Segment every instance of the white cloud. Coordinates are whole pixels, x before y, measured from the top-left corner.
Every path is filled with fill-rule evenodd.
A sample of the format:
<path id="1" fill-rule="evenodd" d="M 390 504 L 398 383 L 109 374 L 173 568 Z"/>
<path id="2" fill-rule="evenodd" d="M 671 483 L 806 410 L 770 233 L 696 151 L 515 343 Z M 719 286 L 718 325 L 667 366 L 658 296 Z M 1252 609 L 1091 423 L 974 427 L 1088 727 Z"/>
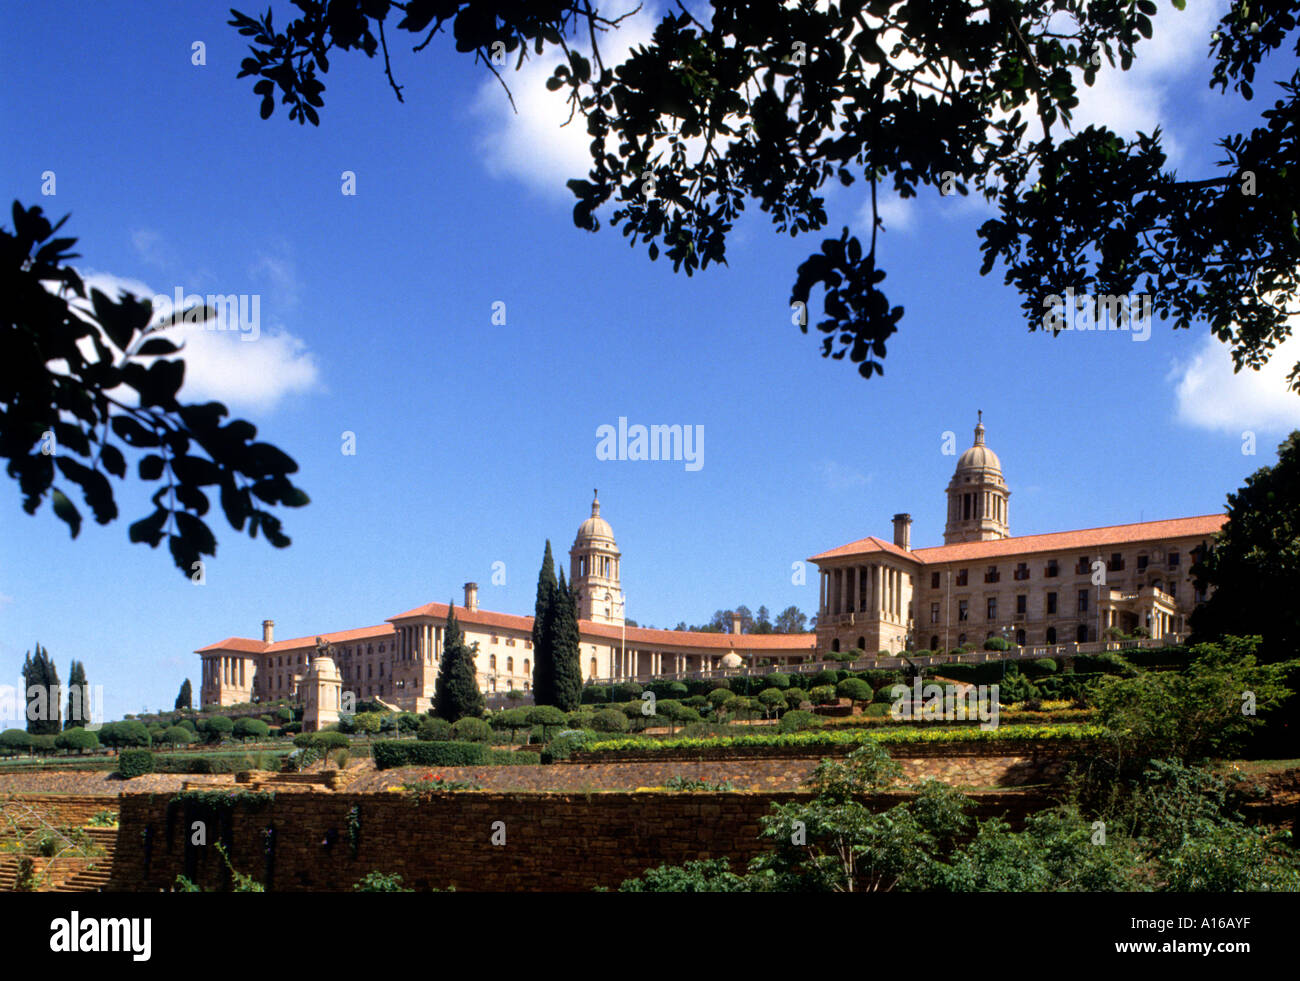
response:
<path id="1" fill-rule="evenodd" d="M 1177 416 L 1180 422 L 1193 427 L 1236 434 L 1246 430 L 1286 431 L 1300 426 L 1300 396 L 1287 390 L 1286 376 L 1300 358 L 1300 336 L 1294 334 L 1274 350 L 1268 363 L 1257 372 L 1247 368 L 1235 374 L 1228 346 L 1208 332 L 1188 362 L 1175 366 L 1168 379 L 1174 382 Z M 1300 332 L 1300 318 L 1293 318 L 1294 328 Z"/>
<path id="2" fill-rule="evenodd" d="M 1090 88 L 1083 84 L 1081 73 L 1076 79 L 1079 89 L 1079 104 L 1072 116 L 1072 129 L 1077 132 L 1090 125 L 1105 126 L 1122 136 L 1133 136 L 1139 131 L 1150 134 L 1159 124 L 1165 134 L 1164 147 L 1173 159 L 1179 148 L 1170 127 L 1169 97 L 1192 79 L 1202 89 L 1208 84 L 1208 64 L 1206 60 L 1212 30 L 1227 8 L 1226 0 L 1197 0 L 1182 11 L 1175 10 L 1168 0 L 1162 0 L 1158 14 L 1152 19 L 1153 37 L 1139 41 L 1129 72 L 1121 71 L 1118 65 L 1111 67 L 1104 56 L 1094 85 Z"/>
<path id="3" fill-rule="evenodd" d="M 216 399 L 230 406 L 268 412 L 289 396 L 309 393 L 322 387 L 317 357 L 307 349 L 305 342 L 279 325 L 258 322 L 256 331 L 224 314 L 205 323 L 172 327 L 161 334 L 183 346 L 180 356 L 185 360 L 185 379 L 180 393 L 188 400 Z M 139 280 L 96 272 L 82 274 L 88 293 L 93 287 L 114 298 L 122 291 L 156 299 L 155 314 L 171 313 L 172 301 L 161 302 L 162 292 Z M 250 303 L 244 308 L 250 313 L 261 308 Z"/>
<path id="4" fill-rule="evenodd" d="M 571 203 L 574 199 L 564 183 L 569 179 L 584 178 L 591 167 L 590 142 L 584 117 L 576 113 L 566 126 L 570 108 L 565 97 L 568 90 L 549 91 L 544 84 L 564 56 L 556 50 L 539 57 L 532 55 L 517 72 L 511 63 L 501 74 L 513 97 L 515 112 L 499 81 L 489 73 L 472 104 L 471 111 L 481 122 L 483 132 L 478 145 L 486 167 L 495 176 L 513 177 L 545 195 Z M 601 54 L 607 66 L 612 68 L 624 61 L 629 48 L 648 43 L 660 15 L 647 4 L 634 16 L 629 17 L 617 28 L 600 37 Z M 614 17 L 635 4 L 601 5 L 601 16 Z M 570 47 L 590 56 L 589 46 L 571 42 Z"/>

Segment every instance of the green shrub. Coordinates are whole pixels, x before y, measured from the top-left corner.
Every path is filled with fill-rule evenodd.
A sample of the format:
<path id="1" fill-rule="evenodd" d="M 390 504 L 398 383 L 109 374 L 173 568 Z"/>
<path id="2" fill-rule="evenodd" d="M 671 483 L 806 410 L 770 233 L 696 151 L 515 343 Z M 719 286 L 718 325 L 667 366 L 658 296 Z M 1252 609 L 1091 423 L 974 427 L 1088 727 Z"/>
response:
<path id="1" fill-rule="evenodd" d="M 591 728 L 595 713 L 589 709 L 582 709 L 573 711 L 567 713 L 565 724 L 566 728 L 579 729 Z"/>
<path id="2" fill-rule="evenodd" d="M 340 770 L 345 769 L 349 761 L 349 750 L 346 748 L 338 748 L 329 753 L 329 758 L 336 768 Z"/>
<path id="3" fill-rule="evenodd" d="M 473 766 L 486 764 L 488 758 L 487 747 L 481 742 L 462 742 L 390 740 L 375 743 L 371 749 L 377 770 L 406 766 Z"/>
<path id="4" fill-rule="evenodd" d="M 326 730 L 313 734 L 315 738 L 313 744 L 327 753 L 334 750 L 348 747 L 350 742 L 347 736 L 339 732 Z"/>
<path id="5" fill-rule="evenodd" d="M 775 687 L 762 690 L 757 697 L 758 702 L 768 714 L 774 711 L 783 711 L 788 705 L 785 692 Z"/>
<path id="6" fill-rule="evenodd" d="M 55 743 L 57 748 L 80 753 L 90 750 L 99 749 L 99 740 L 96 732 L 77 727 L 65 730 L 56 736 Z"/>
<path id="7" fill-rule="evenodd" d="M 576 730 L 565 730 L 560 732 L 548 743 L 546 748 L 541 755 L 541 762 L 549 764 L 559 760 L 568 759 L 574 751 L 579 749 L 592 742 L 597 738 L 597 734 L 592 732 Z"/>
<path id="8" fill-rule="evenodd" d="M 707 698 L 709 705 L 716 711 L 724 708 L 729 702 L 733 702 L 737 696 L 728 688 L 717 688 L 710 692 Z"/>
<path id="9" fill-rule="evenodd" d="M 246 717 L 242 717 L 233 723 L 232 733 L 234 737 L 243 740 L 251 738 L 256 739 L 265 739 L 269 733 L 269 725 L 263 720 Z"/>
<path id="10" fill-rule="evenodd" d="M 1055 674 L 1058 668 L 1056 662 L 1049 658 L 1041 658 L 1024 662 L 1023 661 L 1021 666 L 1024 674 L 1031 677 L 1040 677 Z"/>
<path id="11" fill-rule="evenodd" d="M 580 702 L 585 705 L 607 703 L 611 701 L 610 690 L 608 686 L 596 685 L 588 685 L 583 688 L 581 695 Z"/>
<path id="12" fill-rule="evenodd" d="M 593 730 L 603 733 L 615 733 L 628 731 L 630 724 L 626 715 L 617 709 L 607 708 L 594 713 L 591 726 Z"/>
<path id="13" fill-rule="evenodd" d="M 398 715 L 396 721 L 396 728 L 399 733 L 409 735 L 413 735 L 418 732 L 421 720 L 421 716 L 413 712 L 403 712 Z"/>
<path id="14" fill-rule="evenodd" d="M 355 732 L 361 734 L 373 735 L 379 733 L 382 727 L 385 716 L 378 712 L 357 712 L 352 718 L 352 726 Z"/>
<path id="15" fill-rule="evenodd" d="M 892 691 L 894 685 L 887 685 L 877 690 L 873 698 L 873 703 L 887 705 L 893 702 Z"/>
<path id="16" fill-rule="evenodd" d="M 423 716 L 420 720 L 417 738 L 422 741 L 429 741 L 444 742 L 452 740 L 452 724 L 438 717 L 428 716 Z"/>
<path id="17" fill-rule="evenodd" d="M 488 744 L 492 743 L 492 729 L 484 719 L 469 717 L 465 717 L 456 721 L 451 727 L 451 735 L 453 740 Z"/>
<path id="18" fill-rule="evenodd" d="M 835 690 L 839 697 L 850 699 L 852 703 L 869 702 L 873 696 L 872 688 L 867 682 L 855 677 L 850 677 L 839 682 Z"/>
<path id="19" fill-rule="evenodd" d="M 122 751 L 118 759 L 117 773 L 121 779 L 129 779 L 152 772 L 154 768 L 154 760 L 153 753 L 146 749 L 128 749 Z"/>
<path id="20" fill-rule="evenodd" d="M 764 688 L 775 688 L 783 690 L 788 689 L 791 685 L 791 676 L 784 673 L 777 672 L 765 676 L 762 680 Z"/>
<path id="21" fill-rule="evenodd" d="M 983 643 L 983 649 L 989 651 L 996 651 L 1000 652 L 1010 650 L 1013 645 L 1002 637 L 989 637 Z"/>
<path id="22" fill-rule="evenodd" d="M 565 713 L 554 706 L 536 706 L 528 710 L 526 718 L 529 725 L 540 726 L 543 731 L 543 738 L 549 737 L 553 731 L 566 725 L 567 721 Z"/>
<path id="23" fill-rule="evenodd" d="M 810 679 L 810 689 L 829 685 L 833 687 L 839 680 L 838 672 L 827 669 L 823 669 L 812 675 Z"/>
<path id="24" fill-rule="evenodd" d="M 234 728 L 234 722 L 228 717 L 217 715 L 200 722 L 200 729 L 210 742 L 218 742 L 222 739 L 231 735 Z"/>
<path id="25" fill-rule="evenodd" d="M 809 693 L 810 700 L 816 705 L 824 705 L 831 704 L 837 701 L 835 687 L 832 685 L 820 685 L 813 688 Z"/>
<path id="26" fill-rule="evenodd" d="M 785 713 L 778 724 L 777 729 L 781 732 L 795 732 L 818 727 L 822 724 L 820 718 L 810 712 L 801 710 L 792 710 Z"/>
<path id="27" fill-rule="evenodd" d="M 358 892 L 412 892 L 415 890 L 406 888 L 402 884 L 402 876 L 394 874 L 389 875 L 376 870 L 369 873 L 354 884 L 353 889 Z"/>
<path id="28" fill-rule="evenodd" d="M 612 701 L 617 702 L 626 702 L 638 699 L 644 690 L 640 684 L 635 682 L 621 682 L 613 686 L 612 693 Z"/>
<path id="29" fill-rule="evenodd" d="M 186 745 L 195 741 L 197 736 L 192 727 L 186 728 L 180 724 L 169 728 L 163 733 L 163 742 L 174 745 Z"/>

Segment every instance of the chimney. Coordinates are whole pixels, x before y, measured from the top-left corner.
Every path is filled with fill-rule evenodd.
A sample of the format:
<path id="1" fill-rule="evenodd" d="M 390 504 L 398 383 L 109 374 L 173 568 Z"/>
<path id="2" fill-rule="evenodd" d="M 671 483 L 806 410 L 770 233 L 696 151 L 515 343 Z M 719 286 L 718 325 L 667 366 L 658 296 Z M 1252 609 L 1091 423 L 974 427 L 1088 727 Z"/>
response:
<path id="1" fill-rule="evenodd" d="M 467 610 L 472 612 L 478 610 L 477 595 L 478 583 L 470 582 L 464 583 L 464 604 Z"/>
<path id="2" fill-rule="evenodd" d="M 737 614 L 733 613 L 732 620 L 732 633 L 738 636 L 741 632 L 741 617 Z"/>
<path id="3" fill-rule="evenodd" d="M 893 515 L 894 537 L 894 543 L 903 549 L 910 550 L 910 538 L 911 516 L 905 512 Z"/>
<path id="4" fill-rule="evenodd" d="M 262 621 L 262 630 L 263 642 L 268 644 L 273 643 L 274 620 L 267 619 Z"/>

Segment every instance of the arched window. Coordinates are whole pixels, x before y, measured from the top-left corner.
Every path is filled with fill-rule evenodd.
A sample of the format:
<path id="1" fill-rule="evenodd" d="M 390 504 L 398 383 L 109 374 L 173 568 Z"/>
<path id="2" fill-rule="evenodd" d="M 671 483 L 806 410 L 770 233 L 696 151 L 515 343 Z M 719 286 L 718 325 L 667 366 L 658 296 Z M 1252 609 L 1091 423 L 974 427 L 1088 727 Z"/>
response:
<path id="1" fill-rule="evenodd" d="M 1046 643 L 1049 645 L 1055 645 L 1057 642 L 1057 632 L 1055 627 L 1048 627 L 1046 633 Z"/>
<path id="2" fill-rule="evenodd" d="M 1088 638 L 1088 628 L 1086 624 L 1080 624 L 1076 631 L 1076 638 L 1077 642 L 1082 643 L 1086 642 Z"/>
<path id="3" fill-rule="evenodd" d="M 930 639 L 929 650 L 938 650 L 939 644 L 939 639 L 937 635 L 932 635 Z"/>
<path id="4" fill-rule="evenodd" d="M 513 656 L 509 656 L 511 657 L 507 657 L 506 663 L 506 667 L 507 673 L 513 674 L 514 668 Z"/>
<path id="5" fill-rule="evenodd" d="M 831 652 L 840 652 L 840 644 L 838 638 L 837 638 L 832 641 Z"/>
<path id="6" fill-rule="evenodd" d="M 864 637 L 860 636 L 857 640 L 856 648 L 860 650 L 865 651 L 866 646 Z"/>
<path id="7" fill-rule="evenodd" d="M 589 677 L 594 679 L 597 675 L 597 661 L 594 657 L 590 659 L 589 666 Z"/>
<path id="8" fill-rule="evenodd" d="M 966 644 L 967 638 L 965 633 L 960 633 L 958 637 L 958 645 L 963 646 Z"/>
<path id="9" fill-rule="evenodd" d="M 1026 641 L 1026 633 L 1023 628 L 1016 631 L 1016 640 L 1017 646 L 1025 647 Z"/>
<path id="10" fill-rule="evenodd" d="M 530 659 L 525 658 L 523 662 L 523 672 L 526 676 L 531 674 L 530 663 Z"/>
<path id="11" fill-rule="evenodd" d="M 494 655 L 490 655 L 489 662 L 489 666 L 491 670 L 496 670 L 497 664 L 496 654 L 492 654 Z"/>

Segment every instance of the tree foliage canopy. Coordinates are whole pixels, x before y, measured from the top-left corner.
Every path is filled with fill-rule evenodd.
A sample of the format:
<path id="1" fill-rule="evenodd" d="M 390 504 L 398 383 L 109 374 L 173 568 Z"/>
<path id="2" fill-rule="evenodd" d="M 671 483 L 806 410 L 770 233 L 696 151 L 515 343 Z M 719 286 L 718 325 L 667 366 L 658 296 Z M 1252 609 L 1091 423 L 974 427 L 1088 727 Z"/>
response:
<path id="1" fill-rule="evenodd" d="M 13 230 L 0 228 L 0 408 L 0 459 L 7 460 L 6 473 L 19 482 L 25 512 L 33 515 L 48 496 L 55 514 L 77 538 L 84 517 L 64 488 L 75 484 L 96 522 L 104 526 L 119 517 L 111 478 L 126 479 L 129 452 L 137 450 L 140 481 L 160 485 L 152 496 L 153 512 L 129 525 L 129 541 L 157 547 L 166 537 L 175 565 L 188 576 L 197 574 L 202 555 L 215 556 L 217 541 L 204 519 L 211 506 L 206 488 L 215 488 L 230 526 L 255 538 L 260 530 L 277 549 L 290 544 L 278 518 L 262 505 L 303 506 L 309 497 L 287 479 L 299 465 L 276 446 L 255 440 L 257 428 L 241 418 L 223 422 L 229 410 L 220 402 L 184 403 L 177 398 L 186 372 L 178 345 L 158 333 L 177 324 L 202 322 L 213 314 L 208 308 L 174 311 L 167 320 L 156 320 L 151 300 L 124 293 L 114 298 L 86 286 L 70 262 L 76 238 L 54 237 L 67 218 L 52 226 L 38 205 L 28 209 L 15 200 L 12 211 Z"/>
<path id="2" fill-rule="evenodd" d="M 713 0 L 698 17 L 682 3 L 662 16 L 650 40 L 616 66 L 601 57 L 601 35 L 617 24 L 594 4 L 549 0 L 519 4 L 502 0 L 294 0 L 299 15 L 277 31 L 270 10 L 260 19 L 233 10 L 230 24 L 252 42 L 238 77 L 253 77 L 263 119 L 273 115 L 276 94 L 297 122 L 317 124 L 333 52 L 379 53 L 399 101 L 387 37 L 413 37 L 420 52 L 443 30 L 499 78 L 498 67 L 551 53 L 561 59 L 546 85 L 562 91 L 591 136 L 591 170 L 570 180 L 576 226 L 596 231 L 602 210 L 630 243 L 688 273 L 726 260 L 726 241 L 745 206 L 757 204 L 781 234 L 815 233 L 825 227 L 827 183 L 869 185 L 872 227 L 827 237 L 798 269 L 790 295 L 805 333 L 815 290 L 822 294 L 821 354 L 854 362 L 863 378 L 878 372 L 904 311 L 887 296 L 878 194 L 886 187 L 905 200 L 927 190 L 982 195 L 998 212 L 979 228 L 982 274 L 1001 264 L 1005 280 L 1019 291 L 1028 328 L 1047 329 L 1043 316 L 1053 296 L 1148 294 L 1155 314 L 1182 329 L 1202 320 L 1230 347 L 1237 367 L 1259 367 L 1288 332 L 1300 285 L 1300 186 L 1295 135 L 1300 73 L 1285 67 L 1255 128 L 1219 139 L 1220 159 L 1206 175 L 1185 179 L 1169 166 L 1160 129 L 1128 139 L 1103 126 L 1072 127 L 1080 91 L 1106 71 L 1130 69 L 1157 28 L 1155 0 L 850 1 L 825 4 Z M 1253 99 L 1257 68 L 1274 52 L 1300 51 L 1296 0 L 1236 0 L 1209 40 L 1209 87 Z M 1300 391 L 1300 364 L 1289 380 Z"/>

